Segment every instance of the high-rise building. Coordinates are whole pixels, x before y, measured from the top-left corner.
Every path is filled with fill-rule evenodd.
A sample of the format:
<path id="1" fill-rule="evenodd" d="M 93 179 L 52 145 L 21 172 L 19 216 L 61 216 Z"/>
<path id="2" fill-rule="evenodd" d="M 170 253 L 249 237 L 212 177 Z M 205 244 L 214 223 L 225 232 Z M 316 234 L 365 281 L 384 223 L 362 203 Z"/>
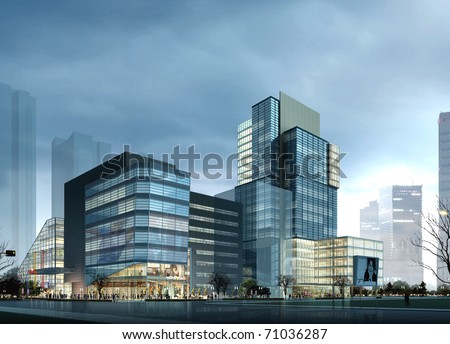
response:
<path id="1" fill-rule="evenodd" d="M 64 183 L 91 169 L 100 164 L 105 156 L 111 152 L 111 145 L 107 143 L 96 141 L 90 135 L 74 132 L 67 140 L 60 138 L 55 138 L 52 143 L 52 217 L 64 217 Z"/>
<path id="2" fill-rule="evenodd" d="M 370 201 L 368 206 L 360 210 L 360 237 L 363 238 L 376 240 L 380 240 L 379 212 L 379 206 L 378 201 Z"/>
<path id="3" fill-rule="evenodd" d="M 420 284 L 423 280 L 423 268 L 416 263 L 422 260 L 422 250 L 409 241 L 417 236 L 421 237 L 422 190 L 422 185 L 394 185 L 380 189 L 379 208 L 380 234 L 381 239 L 384 243 L 384 259 L 385 265 L 384 274 L 385 282 L 392 282 L 398 280 L 405 281 L 410 284 Z"/>
<path id="4" fill-rule="evenodd" d="M 243 204 L 243 233 L 242 237 L 243 243 L 243 275 L 244 279 L 255 279 L 262 285 L 272 288 L 272 292 L 275 297 L 276 283 L 276 279 L 279 274 L 283 273 L 281 263 L 284 259 L 283 240 L 291 237 L 291 223 L 290 223 L 292 204 L 292 192 L 274 185 L 269 181 L 262 179 L 249 182 L 235 188 L 236 200 Z"/>
<path id="5" fill-rule="evenodd" d="M 337 190 L 339 186 L 339 148 L 320 137 L 320 114 L 281 92 L 280 92 L 279 99 L 268 97 L 252 107 L 252 118 L 238 127 L 238 168 L 238 185 L 235 190 L 235 200 L 243 203 L 244 219 L 243 233 L 244 267 L 244 277 L 257 279 L 259 283 L 271 286 L 276 286 L 276 276 L 284 271 L 282 265 L 285 260 L 284 239 L 299 238 L 315 240 L 337 237 Z M 250 180 L 248 163 L 252 164 L 252 174 Z"/>
<path id="6" fill-rule="evenodd" d="M 450 208 L 450 112 L 440 112 L 438 123 L 439 147 L 439 198 L 441 202 L 449 208 Z M 450 281 L 450 274 L 448 271 L 448 267 L 437 257 L 437 273 L 440 278 L 445 281 Z M 443 232 L 440 233 L 443 240 L 449 239 L 447 235 Z M 438 286 L 442 284 L 438 279 L 437 284 Z"/>
<path id="7" fill-rule="evenodd" d="M 27 92 L 22 90 L 14 90 L 8 85 L 0 83 L 0 198 L 1 202 L 0 211 L 0 240 L 9 243 L 9 247 L 15 249 L 17 254 L 16 265 L 24 259 L 36 236 L 36 99 Z"/>

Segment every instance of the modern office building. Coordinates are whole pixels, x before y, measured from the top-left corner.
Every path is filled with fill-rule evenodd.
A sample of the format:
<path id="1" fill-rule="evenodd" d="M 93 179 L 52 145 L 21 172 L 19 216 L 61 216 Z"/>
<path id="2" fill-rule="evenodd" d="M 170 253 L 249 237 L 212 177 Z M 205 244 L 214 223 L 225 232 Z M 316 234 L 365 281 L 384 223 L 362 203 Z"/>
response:
<path id="1" fill-rule="evenodd" d="M 360 210 L 360 237 L 363 238 L 375 240 L 380 240 L 379 212 L 379 206 L 378 201 L 370 201 L 368 206 Z"/>
<path id="2" fill-rule="evenodd" d="M 237 200 L 243 204 L 243 233 L 242 237 L 243 243 L 243 279 L 255 279 L 259 284 L 272 288 L 273 291 L 278 290 L 276 283 L 277 276 L 282 273 L 280 265 L 283 260 L 282 255 L 283 240 L 291 237 L 291 221 L 292 195 L 291 191 L 272 185 L 272 181 L 261 179 L 236 187 L 235 191 Z"/>
<path id="3" fill-rule="evenodd" d="M 244 218 L 243 234 L 244 270 L 244 278 L 250 277 L 267 286 L 276 289 L 276 276 L 285 270 L 285 263 L 287 259 L 286 240 L 293 238 L 302 238 L 310 241 L 337 237 L 337 190 L 339 186 L 339 148 L 320 137 L 320 114 L 281 92 L 280 92 L 279 99 L 269 97 L 253 106 L 251 121 L 244 122 L 238 129 L 238 156 L 251 156 L 252 172 L 251 182 L 248 176 L 249 167 L 238 172 L 246 173 L 245 177 L 238 178 L 238 185 L 235 190 L 235 199 L 243 204 Z M 245 146 L 244 140 L 251 135 L 251 145 Z"/>
<path id="4" fill-rule="evenodd" d="M 18 272 L 18 276 L 26 284 L 31 281 L 35 282 L 38 286 L 42 288 L 45 294 L 60 297 L 66 294 L 71 294 L 72 290 L 70 284 L 64 284 L 64 220 L 60 218 L 52 218 L 47 220 L 39 233 L 20 266 Z"/>
<path id="5" fill-rule="evenodd" d="M 392 282 L 398 280 L 405 281 L 411 285 L 416 284 L 420 284 L 423 280 L 423 268 L 416 263 L 422 260 L 422 250 L 410 243 L 410 239 L 414 238 L 417 236 L 421 237 L 422 192 L 422 185 L 394 185 L 380 189 L 379 205 L 380 235 L 381 239 L 384 243 L 384 260 L 385 264 L 384 275 L 384 282 Z"/>
<path id="6" fill-rule="evenodd" d="M 22 261 L 36 236 L 36 99 L 27 92 L 22 90 L 14 90 L 8 85 L 0 83 L 0 204 L 0 241 L 8 242 L 10 247 L 16 250 L 17 256 L 15 261 L 17 265 Z"/>
<path id="7" fill-rule="evenodd" d="M 286 173 L 284 173 L 284 187 L 292 191 L 293 201 L 292 236 L 317 240 L 337 236 L 337 189 L 339 185 L 339 177 L 330 166 L 333 159 L 338 159 L 339 148 L 297 126 L 283 133 L 284 150 Z"/>
<path id="8" fill-rule="evenodd" d="M 85 173 L 65 184 L 65 268 L 74 269 L 74 273 L 66 274 L 65 282 L 71 282 L 74 291 L 86 292 L 85 286 L 89 286 L 89 293 L 96 294 L 95 288 L 90 285 L 97 274 L 108 276 L 108 282 L 104 292 L 110 294 L 117 294 L 127 298 L 160 297 L 167 295 L 178 297 L 189 293 L 188 241 L 190 177 L 188 173 L 178 170 L 175 166 L 135 154 L 126 152 Z"/>
<path id="9" fill-rule="evenodd" d="M 228 275 L 231 282 L 226 294 L 232 295 L 242 282 L 242 204 L 194 192 L 190 192 L 189 223 L 189 235 L 190 265 L 191 289 L 193 293 L 202 295 L 213 287 L 209 283 L 212 272 Z"/>
<path id="10" fill-rule="evenodd" d="M 104 157 L 111 153 L 111 146 L 110 144 L 94 140 L 92 136 L 74 131 L 68 139 L 55 138 L 52 143 L 52 217 L 64 217 L 64 183 L 93 168 L 101 163 Z"/>
<path id="11" fill-rule="evenodd" d="M 224 273 L 232 280 L 227 291 L 228 296 L 236 292 L 242 280 L 242 207 L 240 203 L 201 194 L 190 191 L 190 174 L 178 170 L 172 165 L 129 153 L 124 153 L 66 183 L 66 227 L 63 219 L 53 218 L 47 221 L 18 271 L 22 280 L 38 282 L 47 295 L 98 298 L 98 293 L 92 282 L 98 275 L 107 277 L 103 295 L 115 294 L 126 299 L 157 298 L 165 297 L 182 298 L 190 294 L 201 295 L 211 294 L 213 288 L 209 283 L 212 272 Z"/>
<path id="12" fill-rule="evenodd" d="M 450 207 L 450 112 L 441 112 L 439 115 L 438 125 L 439 163 L 439 200 L 445 204 L 448 210 Z M 437 273 L 440 278 L 445 281 L 450 281 L 450 274 L 446 265 L 437 257 Z M 441 235 L 444 240 L 448 239 L 448 235 L 441 231 Z M 444 283 L 438 279 L 437 286 Z"/>
<path id="13" fill-rule="evenodd" d="M 364 282 L 359 283 L 355 274 L 355 257 L 371 257 L 378 260 L 377 275 L 376 286 L 382 286 L 384 269 L 383 256 L 383 243 L 380 241 L 346 236 L 319 240 L 311 240 L 295 238 L 287 242 L 287 249 L 289 258 L 287 271 L 295 277 L 296 283 L 292 290 L 293 296 L 348 296 L 352 293 L 351 288 L 359 284 L 364 285 Z M 344 289 L 345 295 L 339 295 L 341 291 L 336 287 L 336 278 L 345 278 L 349 280 Z"/>

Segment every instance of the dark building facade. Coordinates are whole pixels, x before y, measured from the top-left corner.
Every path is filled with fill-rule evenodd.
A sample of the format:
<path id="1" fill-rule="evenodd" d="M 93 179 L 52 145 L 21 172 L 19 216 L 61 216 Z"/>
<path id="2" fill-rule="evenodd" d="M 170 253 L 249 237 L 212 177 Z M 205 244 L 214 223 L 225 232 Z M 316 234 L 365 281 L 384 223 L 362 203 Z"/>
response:
<path id="1" fill-rule="evenodd" d="M 194 192 L 190 192 L 190 198 L 189 221 L 189 238 L 190 262 L 191 290 L 196 294 L 203 294 L 205 290 L 211 289 L 209 282 L 211 274 L 214 272 L 226 274 L 230 278 L 231 282 L 227 294 L 231 295 L 237 292 L 237 288 L 242 281 L 242 205 L 239 203 Z"/>
<path id="2" fill-rule="evenodd" d="M 73 273 L 66 275 L 66 281 L 72 283 L 73 293 L 95 293 L 95 287 L 88 290 L 83 289 L 91 284 L 94 277 L 99 274 L 108 276 L 108 283 L 105 289 L 105 293 L 122 295 L 127 298 L 160 297 L 167 294 L 171 297 L 180 297 L 189 293 L 188 245 L 189 202 L 190 180 L 189 174 L 179 170 L 173 165 L 126 152 L 64 184 L 65 186 L 65 229 L 64 233 L 65 268 L 74 269 Z"/>

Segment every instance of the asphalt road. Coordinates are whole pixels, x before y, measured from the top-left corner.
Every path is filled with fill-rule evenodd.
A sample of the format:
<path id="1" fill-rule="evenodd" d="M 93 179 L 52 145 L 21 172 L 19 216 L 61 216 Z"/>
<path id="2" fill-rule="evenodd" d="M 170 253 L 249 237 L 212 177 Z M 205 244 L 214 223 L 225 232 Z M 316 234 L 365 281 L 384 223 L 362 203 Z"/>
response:
<path id="1" fill-rule="evenodd" d="M 355 307 L 339 300 L 326 302 L 302 301 L 221 300 L 209 301 L 191 301 L 173 302 L 169 301 L 147 302 L 109 302 L 42 300 L 0 301 L 0 322 L 5 323 L 99 323 L 143 324 L 148 323 L 156 324 L 185 323 L 218 324 L 291 324 L 299 323 L 306 324 L 450 324 L 450 309 L 414 308 L 414 303 L 410 306 L 388 307 L 382 302 L 378 303 L 376 307 Z"/>

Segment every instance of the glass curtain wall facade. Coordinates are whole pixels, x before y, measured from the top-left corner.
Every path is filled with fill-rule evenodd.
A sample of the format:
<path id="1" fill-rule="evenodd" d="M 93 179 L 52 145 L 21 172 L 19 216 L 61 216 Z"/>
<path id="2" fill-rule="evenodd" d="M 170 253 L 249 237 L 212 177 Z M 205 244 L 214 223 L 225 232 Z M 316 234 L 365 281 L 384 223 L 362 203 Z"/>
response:
<path id="1" fill-rule="evenodd" d="M 275 281 L 282 270 L 290 271 L 292 249 L 285 240 L 300 238 L 314 240 L 337 237 L 337 190 L 339 186 L 340 171 L 339 166 L 339 148 L 319 137 L 320 129 L 320 114 L 281 92 L 278 100 L 270 96 L 252 107 L 252 118 L 238 127 L 238 147 L 246 147 L 238 151 L 252 156 L 253 172 L 252 182 L 242 179 L 235 189 L 235 199 L 243 204 L 243 248 L 244 262 L 243 277 L 256 279 L 260 285 L 271 286 L 278 291 Z M 244 146 L 245 133 L 251 136 L 251 145 Z"/>
<path id="2" fill-rule="evenodd" d="M 214 272 L 226 274 L 232 282 L 227 291 L 228 296 L 234 294 L 242 281 L 242 205 L 239 203 L 197 193 L 191 191 L 190 202 L 189 229 L 189 244 L 191 263 L 191 294 L 197 296 L 205 296 L 212 293 L 212 287 L 209 283 L 211 274 Z"/>
<path id="3" fill-rule="evenodd" d="M 320 240 L 294 239 L 290 240 L 291 258 L 291 265 L 292 273 L 296 280 L 295 284 L 292 291 L 294 296 L 310 296 L 319 297 L 342 296 L 338 287 L 334 285 L 336 281 L 336 276 L 347 278 L 350 282 L 345 288 L 345 296 L 349 296 L 352 289 L 354 269 L 353 271 L 354 256 L 365 256 L 379 258 L 378 274 L 377 277 L 379 287 L 383 282 L 384 267 L 383 256 L 383 243 L 380 241 L 351 237 L 340 237 Z"/>
<path id="4" fill-rule="evenodd" d="M 412 260 L 422 260 L 422 250 L 416 246 L 412 245 L 409 239 L 421 234 L 422 192 L 422 186 L 410 186 L 395 185 L 380 189 L 380 201 L 379 205 L 380 215 L 380 231 L 381 239 L 384 243 L 385 253 L 384 259 L 386 264 L 386 267 L 384 272 L 385 282 L 393 282 L 399 280 L 405 281 L 411 285 L 416 284 L 420 284 L 423 280 L 423 268 Z"/>
<path id="5" fill-rule="evenodd" d="M 237 172 L 238 185 L 244 184 L 252 180 L 252 119 L 246 121 L 239 125 L 238 130 L 238 174 Z"/>
<path id="6" fill-rule="evenodd" d="M 72 294 L 71 285 L 64 283 L 64 220 L 61 218 L 53 218 L 46 221 L 27 254 L 18 271 L 19 278 L 27 284 L 29 281 L 33 281 L 43 289 L 43 293 L 56 297 L 60 297 Z"/>
<path id="7" fill-rule="evenodd" d="M 286 169 L 285 180 L 285 187 L 292 191 L 293 201 L 293 223 L 292 236 L 317 240 L 337 236 L 337 189 L 329 185 L 328 170 L 328 142 L 300 128 L 296 127 L 287 131 L 283 135 L 284 150 L 286 156 L 285 165 Z"/>
<path id="8" fill-rule="evenodd" d="M 277 180 L 279 147 L 279 101 L 273 97 L 269 97 L 258 103 L 252 107 L 252 153 L 253 175 L 252 180 L 256 180 L 262 178 L 268 178 L 272 180 Z"/>
<path id="9" fill-rule="evenodd" d="M 107 276 L 107 283 L 102 293 L 128 299 L 145 298 L 181 297 L 189 292 L 188 239 L 190 176 L 173 165 L 126 152 L 64 184 L 65 186 L 65 267 L 73 269 L 73 273 L 65 275 L 66 281 L 73 283 L 73 292 L 98 297 L 92 283 L 93 279 L 97 274 Z"/>
<path id="10" fill-rule="evenodd" d="M 86 186 L 85 230 L 86 234 L 86 285 L 90 285 L 95 274 L 109 275 L 106 293 L 122 295 L 128 298 L 156 297 L 168 294 L 171 297 L 181 297 L 188 293 L 189 275 L 186 266 L 188 262 L 188 232 L 190 179 L 188 175 L 172 168 L 163 178 L 155 177 L 163 174 L 163 162 L 152 160 L 149 166 L 132 165 L 126 172 L 110 180 L 100 180 Z"/>
<path id="11" fill-rule="evenodd" d="M 292 196 L 290 191 L 274 186 L 269 180 L 258 180 L 236 187 L 235 192 L 236 201 L 240 202 L 244 204 L 243 211 L 243 253 L 244 258 L 243 263 L 243 279 L 254 279 L 261 285 L 269 287 L 274 291 L 279 289 L 276 287 L 277 281 L 277 277 L 280 273 L 280 263 L 282 265 L 284 254 L 282 242 L 285 238 L 289 238 L 291 225 L 290 219 L 291 203 Z"/>

